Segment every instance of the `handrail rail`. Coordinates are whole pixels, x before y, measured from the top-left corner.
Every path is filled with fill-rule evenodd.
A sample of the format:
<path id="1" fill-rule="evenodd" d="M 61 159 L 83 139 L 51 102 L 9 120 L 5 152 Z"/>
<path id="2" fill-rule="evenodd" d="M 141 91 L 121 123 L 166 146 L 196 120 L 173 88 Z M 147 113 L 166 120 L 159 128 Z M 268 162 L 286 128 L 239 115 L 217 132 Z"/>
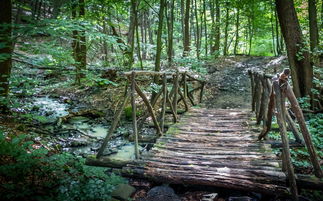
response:
<path id="1" fill-rule="evenodd" d="M 322 178 L 323 175 L 314 146 L 312 142 L 311 136 L 306 126 L 302 111 L 292 90 L 288 82 L 288 77 L 290 72 L 289 69 L 285 69 L 282 73 L 276 76 L 268 75 L 260 72 L 248 71 L 249 77 L 250 75 L 252 94 L 252 111 L 254 111 L 256 115 L 256 120 L 258 125 L 263 121 L 263 129 L 258 138 L 260 140 L 266 137 L 271 128 L 272 118 L 275 108 L 276 110 L 275 116 L 276 115 L 282 140 L 283 152 L 282 157 L 283 167 L 282 165 L 283 171 L 287 171 L 290 185 L 291 191 L 295 200 L 298 200 L 298 195 L 294 171 L 291 159 L 288 137 L 286 133 L 286 122 L 291 129 L 297 142 L 304 143 L 295 124 L 286 109 L 286 96 L 290 103 L 291 108 L 294 113 L 299 124 L 300 129 L 310 156 L 311 162 L 314 168 L 314 172 L 317 177 Z"/>
<path id="2" fill-rule="evenodd" d="M 176 123 L 178 119 L 177 117 L 178 113 L 177 109 L 178 107 L 178 102 L 183 101 L 186 112 L 188 109 L 188 99 L 194 107 L 195 104 L 193 98 L 194 91 L 200 90 L 199 101 L 201 104 L 203 95 L 204 88 L 206 81 L 196 78 L 188 73 L 187 71 L 166 72 L 144 71 L 130 71 L 128 72 L 120 72 L 119 76 L 126 76 L 128 82 L 125 88 L 126 93 L 125 94 L 124 99 L 114 116 L 112 124 L 97 154 L 97 158 L 101 157 L 119 122 L 122 113 L 129 99 L 131 98 L 133 127 L 133 132 L 135 139 L 135 155 L 137 160 L 139 158 L 138 141 L 138 126 L 136 114 L 136 108 L 135 97 L 137 93 L 140 96 L 147 108 L 147 112 L 144 114 L 140 124 L 139 129 L 145 120 L 150 116 L 152 119 L 158 135 L 161 136 L 164 132 L 166 105 L 167 103 L 169 105 L 173 118 L 174 123 Z M 162 85 L 162 89 L 151 98 L 153 99 L 149 101 L 145 93 L 140 88 L 136 80 L 136 76 L 152 76 L 157 77 L 157 82 L 161 81 Z M 154 108 L 158 100 L 158 99 L 162 94 L 162 102 L 160 116 L 158 120 Z M 188 81 L 198 82 L 201 85 L 190 91 L 188 89 Z M 172 85 L 172 90 L 169 92 L 167 88 L 167 83 L 168 81 L 167 76 L 172 76 L 172 80 L 170 82 Z"/>

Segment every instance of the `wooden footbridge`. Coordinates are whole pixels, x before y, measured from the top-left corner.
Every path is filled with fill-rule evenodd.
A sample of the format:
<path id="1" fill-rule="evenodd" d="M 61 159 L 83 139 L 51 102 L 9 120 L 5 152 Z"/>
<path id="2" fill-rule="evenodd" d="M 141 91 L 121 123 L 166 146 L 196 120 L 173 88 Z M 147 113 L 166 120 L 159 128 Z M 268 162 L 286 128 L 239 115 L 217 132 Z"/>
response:
<path id="1" fill-rule="evenodd" d="M 293 200 L 297 200 L 297 187 L 308 187 L 322 189 L 322 179 L 311 179 L 295 175 L 290 160 L 289 145 L 286 135 L 285 123 L 280 123 L 280 129 L 282 137 L 283 158 L 279 159 L 271 150 L 271 145 L 258 139 L 264 137 L 263 131 L 259 137 L 259 131 L 254 126 L 257 122 L 251 122 L 252 112 L 246 109 L 210 109 L 194 107 L 188 110 L 188 98 L 193 106 L 194 104 L 193 93 L 200 89 L 200 102 L 202 99 L 203 89 L 205 82 L 188 75 L 186 72 L 164 73 L 132 72 L 123 74 L 131 81 L 131 89 L 116 114 L 108 135 L 105 139 L 96 159 L 88 159 L 87 163 L 93 165 L 116 167 L 120 167 L 123 175 L 144 178 L 160 182 L 179 184 L 203 185 L 259 192 L 270 194 L 293 194 Z M 136 160 L 124 162 L 111 161 L 108 157 L 103 156 L 103 152 L 119 120 L 123 108 L 130 96 L 132 100 L 133 129 L 135 137 L 135 144 L 138 145 L 138 134 L 135 99 L 135 91 L 142 98 L 148 109 L 141 119 L 145 119 L 150 116 L 160 136 L 157 140 L 152 149 L 147 152 L 140 153 L 136 145 Z M 272 113 L 273 107 L 264 111 L 260 118 L 259 110 L 272 104 L 267 91 L 263 90 L 258 99 L 255 89 L 262 82 L 254 79 L 258 74 L 252 75 L 253 101 L 258 122 L 265 118 L 264 130 L 268 130 L 267 114 Z M 155 76 L 155 81 L 161 78 L 162 88 L 150 101 L 136 83 L 135 78 L 139 75 L 144 76 L 151 75 Z M 164 132 L 164 122 L 167 104 L 176 123 L 169 127 L 168 131 Z M 177 115 L 177 106 L 183 100 L 183 106 L 188 111 L 179 119 Z M 197 82 L 201 85 L 189 90 L 188 81 Z M 282 122 L 285 117 L 278 116 L 285 112 L 276 107 L 278 119 Z M 168 76 L 172 76 L 172 90 L 168 93 Z M 161 107 L 156 110 L 157 99 L 162 93 Z M 314 146 L 307 140 L 308 136 L 302 132 L 307 146 Z M 315 173 L 321 178 L 322 170 L 316 168 Z M 317 159 L 312 159 L 315 168 Z M 312 154 L 316 157 L 314 148 Z M 276 100 L 276 106 L 280 103 Z M 264 101 L 269 102 L 264 105 Z M 272 89 L 269 94 L 273 93 Z"/>

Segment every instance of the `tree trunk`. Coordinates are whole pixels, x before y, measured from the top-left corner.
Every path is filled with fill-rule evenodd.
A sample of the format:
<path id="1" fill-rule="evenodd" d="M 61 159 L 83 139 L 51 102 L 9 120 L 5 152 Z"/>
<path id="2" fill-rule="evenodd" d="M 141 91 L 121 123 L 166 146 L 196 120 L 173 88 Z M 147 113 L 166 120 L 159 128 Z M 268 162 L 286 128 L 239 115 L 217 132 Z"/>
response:
<path id="1" fill-rule="evenodd" d="M 1 65 L 0 72 L 0 113 L 8 111 L 7 110 L 7 98 L 9 90 L 9 79 L 11 71 L 12 61 L 11 62 L 12 52 L 12 43 L 11 39 L 12 29 L 11 19 L 12 15 L 12 1 L 10 0 L 4 0 L 0 3 L 3 9 L 0 13 L 0 44 L 4 44 L 0 48 L 0 55 L 5 55 L 3 56 L 5 57 L 0 60 L 0 67 Z"/>
<path id="2" fill-rule="evenodd" d="M 215 32 L 215 37 L 214 50 L 215 52 L 219 52 L 220 46 L 220 9 L 219 0 L 216 0 L 215 2 L 216 10 L 215 8 L 216 13 L 216 17 Z"/>
<path id="3" fill-rule="evenodd" d="M 227 2 L 226 7 L 226 18 L 225 25 L 224 44 L 223 51 L 223 55 L 227 55 L 228 38 L 228 34 L 229 18 L 229 6 Z"/>
<path id="4" fill-rule="evenodd" d="M 313 69 L 310 60 L 309 53 L 306 48 L 304 44 L 303 37 L 299 23 L 294 6 L 294 2 L 290 0 L 276 0 L 276 7 L 281 29 L 286 45 L 289 63 L 290 65 L 293 85 L 293 89 L 296 97 L 304 97 L 310 95 L 312 86 L 313 73 Z"/>
<path id="5" fill-rule="evenodd" d="M 196 55 L 199 60 L 200 56 L 200 31 L 199 26 L 198 15 L 197 0 L 194 0 L 194 2 L 195 10 L 194 8 L 195 13 L 196 29 Z"/>
<path id="6" fill-rule="evenodd" d="M 204 26 L 205 42 L 205 56 L 207 56 L 208 52 L 208 38 L 207 29 L 207 25 L 206 10 L 206 0 L 204 0 L 203 3 L 203 10 L 204 22 Z"/>
<path id="7" fill-rule="evenodd" d="M 275 10 L 274 8 L 275 12 L 274 10 L 275 14 L 275 23 L 276 39 L 276 49 L 277 55 L 281 55 L 282 53 L 282 46 L 279 39 L 281 35 L 279 31 L 279 24 L 277 14 L 276 8 Z"/>
<path id="8" fill-rule="evenodd" d="M 165 7 L 165 0 L 160 0 L 160 4 L 159 17 L 158 16 L 159 20 L 158 24 L 157 41 L 156 55 L 155 64 L 155 71 L 160 71 L 161 68 L 160 63 L 161 54 L 162 46 L 162 40 L 161 40 L 163 28 L 164 9 Z M 157 82 L 157 78 L 155 76 L 155 83 Z"/>
<path id="9" fill-rule="evenodd" d="M 308 7 L 309 19 L 310 37 L 310 47 L 312 52 L 314 52 L 317 47 L 319 43 L 318 30 L 317 20 L 317 16 L 316 1 L 314 0 L 308 0 Z"/>
<path id="10" fill-rule="evenodd" d="M 190 0 L 186 0 L 185 9 L 184 26 L 184 48 L 183 55 L 184 57 L 188 55 L 190 50 L 190 30 L 189 26 L 190 10 Z"/>
<path id="11" fill-rule="evenodd" d="M 249 44 L 248 55 L 252 54 L 251 53 L 252 46 L 253 32 L 252 16 L 249 16 L 248 19 L 248 26 L 249 32 L 248 30 L 249 40 Z"/>
<path id="12" fill-rule="evenodd" d="M 171 0 L 170 5 L 170 18 L 168 24 L 168 48 L 167 52 L 168 58 L 168 65 L 170 66 L 172 65 L 173 53 L 173 40 L 174 18 L 174 5 L 175 1 L 173 0 Z"/>
<path id="13" fill-rule="evenodd" d="M 210 46 L 210 53 L 213 54 L 214 54 L 214 44 L 215 28 L 215 0 L 211 0 L 209 6 L 210 4 L 210 12 L 212 25 L 211 26 L 210 42 L 210 44 L 209 44 Z"/>
<path id="14" fill-rule="evenodd" d="M 185 45 L 184 41 L 185 37 L 185 33 L 184 29 L 185 31 L 185 27 L 184 23 L 185 25 L 185 19 L 184 21 L 185 17 L 185 0 L 181 0 L 180 3 L 180 9 L 181 21 L 182 35 L 183 41 L 182 39 L 183 44 L 183 48 Z"/>
<path id="15" fill-rule="evenodd" d="M 85 70 L 86 68 L 86 60 L 87 52 L 86 41 L 86 37 L 85 30 L 84 29 L 79 32 L 80 34 L 80 49 L 79 58 L 80 66 L 81 70 Z M 85 0 L 79 0 L 79 10 L 80 8 L 79 14 L 81 19 L 84 20 L 85 12 Z M 81 78 L 83 78 L 85 77 L 84 73 L 81 72 Z"/>
<path id="16" fill-rule="evenodd" d="M 78 56 L 80 51 L 80 47 L 79 34 L 77 29 L 74 29 L 72 32 L 72 36 L 73 40 L 72 42 L 73 56 L 75 63 L 76 71 L 75 82 L 80 85 L 80 69 L 79 56 Z M 75 20 L 77 19 L 77 10 L 78 4 L 76 0 L 73 0 L 71 4 L 72 19 Z"/>
<path id="17" fill-rule="evenodd" d="M 235 56 L 237 53 L 237 49 L 239 41 L 239 29 L 240 21 L 239 16 L 240 18 L 239 14 L 240 16 L 240 10 L 241 9 L 237 8 L 236 24 L 236 31 L 235 36 L 237 37 L 235 37 L 234 52 Z"/>
<path id="18" fill-rule="evenodd" d="M 136 9 L 137 5 L 136 0 L 131 0 L 130 17 L 129 21 L 129 25 L 128 38 L 127 37 L 129 48 L 130 46 L 129 55 L 129 60 L 127 64 L 130 70 L 134 62 L 134 45 L 135 41 L 134 36 L 135 38 L 136 20 Z"/>

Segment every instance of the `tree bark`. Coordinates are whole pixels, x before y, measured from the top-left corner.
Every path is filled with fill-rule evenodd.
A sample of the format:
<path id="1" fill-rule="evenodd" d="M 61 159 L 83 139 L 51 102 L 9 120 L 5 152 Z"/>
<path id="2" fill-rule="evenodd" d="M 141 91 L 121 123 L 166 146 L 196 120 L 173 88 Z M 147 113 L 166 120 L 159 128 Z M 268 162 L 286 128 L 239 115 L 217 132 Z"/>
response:
<path id="1" fill-rule="evenodd" d="M 204 27 L 205 43 L 205 48 L 204 46 L 205 50 L 205 56 L 207 56 L 208 52 L 208 38 L 207 25 L 206 10 L 206 0 L 203 0 L 203 9 L 204 23 Z"/>
<path id="2" fill-rule="evenodd" d="M 215 8 L 216 13 L 216 17 L 215 32 L 215 37 L 214 50 L 215 52 L 219 52 L 220 44 L 220 9 L 219 0 L 216 0 L 215 2 L 216 10 Z"/>
<path id="3" fill-rule="evenodd" d="M 310 37 L 310 47 L 312 52 L 314 52 L 317 47 L 319 43 L 318 27 L 317 22 L 317 16 L 316 1 L 314 0 L 308 0 L 308 7 L 309 19 Z"/>
<path id="4" fill-rule="evenodd" d="M 234 52 L 235 56 L 237 53 L 237 49 L 239 41 L 239 33 L 240 17 L 240 10 L 241 9 L 237 8 L 236 24 L 236 30 L 235 37 Z"/>
<path id="5" fill-rule="evenodd" d="M 174 25 L 174 5 L 175 1 L 173 0 L 171 0 L 170 5 L 170 15 L 169 13 L 170 18 L 168 23 L 168 48 L 167 52 L 168 58 L 168 65 L 170 66 L 172 65 L 173 53 L 173 33 Z"/>
<path id="6" fill-rule="evenodd" d="M 184 45 L 183 56 L 185 57 L 189 54 L 190 48 L 190 30 L 189 26 L 190 10 L 190 0 L 186 0 L 185 9 L 184 26 Z"/>
<path id="7" fill-rule="evenodd" d="M 293 85 L 293 89 L 296 97 L 304 97 L 310 95 L 312 86 L 313 73 L 313 69 L 310 60 L 309 53 L 306 48 L 304 44 L 303 37 L 295 9 L 293 0 L 275 0 L 277 12 L 282 32 L 286 45 L 289 63 L 290 65 Z"/>
<path id="8" fill-rule="evenodd" d="M 12 35 L 12 26 L 11 22 L 12 12 L 12 1 L 10 0 L 5 0 L 1 2 L 3 10 L 0 13 L 0 43 L 4 45 L 0 49 L 0 55 L 4 55 L 4 58 L 0 60 L 0 113 L 3 112 L 7 111 L 7 100 L 9 89 L 9 78 L 11 73 L 12 59 L 11 61 L 12 53 Z"/>
<path id="9" fill-rule="evenodd" d="M 196 29 L 196 55 L 199 60 L 200 57 L 200 31 L 199 26 L 198 15 L 197 0 L 194 0 L 195 12 Z"/>
<path id="10" fill-rule="evenodd" d="M 161 40 L 163 28 L 163 22 L 164 14 L 165 0 L 160 0 L 159 20 L 158 26 L 157 39 L 156 57 L 155 62 L 155 71 L 160 71 L 161 67 L 160 66 L 160 62 L 162 46 L 162 40 Z M 156 82 L 156 79 L 155 80 Z"/>
<path id="11" fill-rule="evenodd" d="M 226 18 L 225 25 L 224 44 L 223 51 L 223 55 L 227 55 L 228 38 L 228 34 L 229 18 L 229 6 L 227 2 L 226 4 Z"/>

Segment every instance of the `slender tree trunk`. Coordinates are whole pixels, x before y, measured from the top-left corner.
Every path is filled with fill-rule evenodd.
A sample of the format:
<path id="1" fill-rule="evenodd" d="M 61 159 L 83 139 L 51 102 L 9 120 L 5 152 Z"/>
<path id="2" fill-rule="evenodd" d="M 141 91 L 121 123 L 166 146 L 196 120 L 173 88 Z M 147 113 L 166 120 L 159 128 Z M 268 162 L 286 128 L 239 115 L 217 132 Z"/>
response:
<path id="1" fill-rule="evenodd" d="M 205 50 L 205 56 L 209 55 L 208 54 L 208 38 L 207 25 L 206 10 L 206 0 L 203 0 L 203 10 L 204 22 L 204 26 L 205 42 L 205 48 L 204 46 Z"/>
<path id="2" fill-rule="evenodd" d="M 200 30 L 199 28 L 198 13 L 197 0 L 194 0 L 194 3 L 195 9 L 194 9 L 196 25 L 196 42 L 195 40 L 196 44 L 196 55 L 199 60 L 200 56 Z"/>
<path id="3" fill-rule="evenodd" d="M 0 44 L 3 44 L 0 48 L 0 52 L 1 56 L 3 53 L 4 57 L 4 58 L 0 60 L 0 113 L 7 112 L 8 110 L 8 102 L 7 97 L 8 99 L 9 85 L 9 79 L 11 72 L 12 60 L 11 62 L 12 52 L 12 24 L 11 20 L 12 16 L 12 1 L 10 0 L 2 0 L 1 3 L 2 10 L 0 13 Z"/>
<path id="4" fill-rule="evenodd" d="M 87 55 L 86 38 L 86 34 L 84 29 L 79 32 L 80 34 L 80 47 L 79 58 L 80 66 L 81 70 L 85 70 L 86 68 L 86 64 L 87 58 L 86 60 Z M 79 0 L 79 15 L 82 20 L 84 20 L 85 14 L 85 0 Z M 81 72 L 81 78 L 85 77 L 85 74 Z M 82 27 L 84 28 L 83 25 Z"/>
<path id="5" fill-rule="evenodd" d="M 127 41 L 128 39 L 128 45 L 130 49 L 129 52 L 129 57 L 127 62 L 126 63 L 126 64 L 130 70 L 131 69 L 134 62 L 134 46 L 135 40 L 136 22 L 136 13 L 137 5 L 136 0 L 131 0 L 130 16 L 129 23 L 129 27 L 128 36 Z"/>
<path id="6" fill-rule="evenodd" d="M 317 22 L 317 16 L 316 1 L 314 0 L 308 0 L 308 7 L 309 19 L 310 37 L 310 47 L 312 52 L 314 52 L 317 47 L 319 43 L 318 27 Z"/>
<path id="7" fill-rule="evenodd" d="M 143 66 L 141 54 L 140 42 L 139 31 L 138 15 L 137 11 L 135 14 L 135 23 L 136 35 L 137 47 L 137 51 L 138 59 L 140 63 L 141 70 L 143 70 Z"/>
<path id="8" fill-rule="evenodd" d="M 228 38 L 228 34 L 229 18 L 229 7 L 227 2 L 226 7 L 226 20 L 225 25 L 224 44 L 223 51 L 223 55 L 227 55 Z"/>
<path id="9" fill-rule="evenodd" d="M 210 4 L 211 23 L 212 22 L 211 28 L 210 41 L 210 54 L 214 54 L 214 42 L 215 38 L 214 40 L 215 32 L 215 0 L 211 0 L 209 6 Z"/>
<path id="10" fill-rule="evenodd" d="M 79 31 L 76 29 L 74 29 L 72 32 L 73 41 L 72 42 L 73 56 L 75 63 L 76 74 L 75 77 L 75 82 L 80 85 L 80 70 L 79 55 L 78 57 L 80 50 Z M 77 12 L 78 2 L 75 0 L 73 0 L 71 5 L 72 19 L 75 20 L 77 19 Z"/>
<path id="11" fill-rule="evenodd" d="M 235 37 L 234 52 L 235 56 L 237 53 L 237 49 L 239 41 L 239 33 L 240 17 L 240 10 L 241 9 L 237 8 L 236 24 L 236 30 Z"/>
<path id="12" fill-rule="evenodd" d="M 170 66 L 172 65 L 173 53 L 173 32 L 174 26 L 173 28 L 174 20 L 174 5 L 175 1 L 173 0 L 171 0 L 170 5 L 170 15 L 169 13 L 170 18 L 168 24 L 168 48 L 167 52 L 168 58 L 168 65 Z"/>
<path id="13" fill-rule="evenodd" d="M 282 32 L 285 42 L 287 50 L 288 58 L 291 70 L 292 79 L 293 85 L 293 89 L 296 97 L 304 97 L 310 95 L 312 86 L 313 73 L 313 69 L 310 60 L 309 53 L 306 49 L 304 45 L 303 37 L 299 23 L 297 17 L 293 0 L 275 0 L 277 12 Z"/>
<path id="14" fill-rule="evenodd" d="M 183 45 L 183 49 L 185 46 L 185 0 L 180 0 L 180 7 L 181 21 L 182 35 L 183 41 L 182 39 Z"/>
<path id="15" fill-rule="evenodd" d="M 219 0 L 215 0 L 215 2 L 216 10 L 215 8 L 216 13 L 216 17 L 215 32 L 215 36 L 214 51 L 219 52 L 220 48 L 220 9 Z"/>
<path id="16" fill-rule="evenodd" d="M 248 55 L 252 54 L 251 53 L 252 46 L 253 32 L 253 21 L 252 17 L 248 17 L 248 24 L 249 34 L 248 32 L 249 38 L 249 46 Z"/>
<path id="17" fill-rule="evenodd" d="M 277 14 L 276 8 L 275 10 L 274 8 L 275 12 L 274 10 L 275 14 L 275 22 L 276 38 L 276 49 L 277 55 L 281 55 L 282 53 L 282 49 L 281 51 L 282 46 L 281 45 L 280 40 L 279 40 L 281 35 L 279 31 L 279 24 Z"/>
<path id="18" fill-rule="evenodd" d="M 164 11 L 165 5 L 165 0 L 160 0 L 159 18 L 158 26 L 157 39 L 156 57 L 155 62 L 155 71 L 160 71 L 161 68 L 160 63 L 161 54 L 162 46 L 162 40 L 161 40 L 163 28 Z M 155 83 L 157 82 L 157 78 L 155 78 Z"/>
<path id="19" fill-rule="evenodd" d="M 271 4 L 271 10 L 270 14 L 271 12 L 270 19 L 271 24 L 272 38 L 272 50 L 274 55 L 277 56 L 277 51 L 275 50 L 277 50 L 275 42 L 275 38 L 276 38 L 275 34 L 274 21 L 273 23 L 274 13 L 273 7 Z"/>
<path id="20" fill-rule="evenodd" d="M 190 0 L 186 0 L 185 9 L 184 27 L 184 48 L 183 55 L 184 57 L 188 55 L 190 50 L 190 30 L 189 26 L 190 10 Z"/>

